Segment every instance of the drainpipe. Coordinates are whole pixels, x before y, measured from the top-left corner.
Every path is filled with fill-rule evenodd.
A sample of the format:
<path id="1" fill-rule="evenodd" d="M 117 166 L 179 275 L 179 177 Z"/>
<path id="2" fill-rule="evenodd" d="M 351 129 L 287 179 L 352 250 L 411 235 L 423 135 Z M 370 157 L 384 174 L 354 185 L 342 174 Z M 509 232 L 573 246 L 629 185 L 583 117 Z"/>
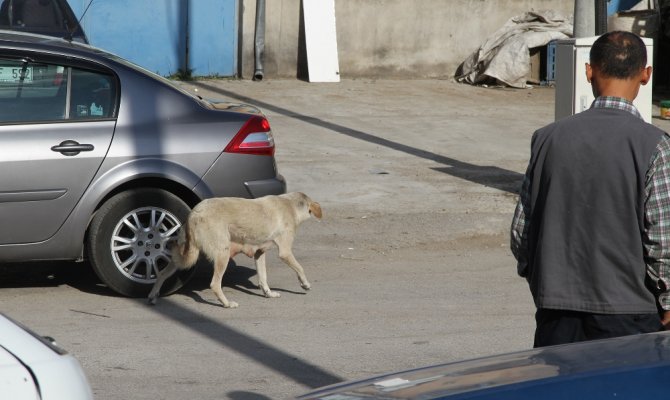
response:
<path id="1" fill-rule="evenodd" d="M 190 9 L 190 3 L 188 0 L 185 4 L 185 33 L 184 64 L 184 68 L 183 73 L 187 79 L 191 79 L 192 75 L 192 71 L 190 69 L 190 27 L 190 15 L 189 17 Z"/>
<path id="2" fill-rule="evenodd" d="M 255 69 L 253 77 L 253 81 L 259 81 L 263 79 L 264 75 L 263 61 L 264 57 L 264 50 L 265 42 L 264 44 L 265 32 L 265 0 L 257 0 L 256 3 L 255 36 Z"/>

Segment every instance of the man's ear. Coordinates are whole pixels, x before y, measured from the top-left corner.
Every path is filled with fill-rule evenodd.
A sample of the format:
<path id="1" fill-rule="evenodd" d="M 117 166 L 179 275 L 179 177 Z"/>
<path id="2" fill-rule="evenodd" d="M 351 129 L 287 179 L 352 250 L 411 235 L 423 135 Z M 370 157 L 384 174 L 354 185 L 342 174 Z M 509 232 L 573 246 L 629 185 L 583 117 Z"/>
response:
<path id="1" fill-rule="evenodd" d="M 641 85 L 645 85 L 651 80 L 652 70 L 652 66 L 648 66 L 642 70 L 640 74 L 640 81 Z"/>
<path id="2" fill-rule="evenodd" d="M 586 75 L 587 80 L 590 84 L 591 83 L 593 72 L 591 65 L 589 63 L 585 63 Z"/>

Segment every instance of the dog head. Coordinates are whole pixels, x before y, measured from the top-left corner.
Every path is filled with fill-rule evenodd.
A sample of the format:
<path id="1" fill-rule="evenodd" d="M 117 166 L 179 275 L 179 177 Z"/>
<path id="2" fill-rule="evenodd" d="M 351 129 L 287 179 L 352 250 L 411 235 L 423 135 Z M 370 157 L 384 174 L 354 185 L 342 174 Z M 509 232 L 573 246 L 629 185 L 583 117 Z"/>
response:
<path id="1" fill-rule="evenodd" d="M 282 195 L 291 199 L 294 204 L 299 215 L 301 220 L 305 220 L 312 216 L 316 217 L 318 219 L 322 219 L 322 211 L 321 207 L 319 203 L 314 201 L 308 196 L 301 192 L 295 192 Z"/>

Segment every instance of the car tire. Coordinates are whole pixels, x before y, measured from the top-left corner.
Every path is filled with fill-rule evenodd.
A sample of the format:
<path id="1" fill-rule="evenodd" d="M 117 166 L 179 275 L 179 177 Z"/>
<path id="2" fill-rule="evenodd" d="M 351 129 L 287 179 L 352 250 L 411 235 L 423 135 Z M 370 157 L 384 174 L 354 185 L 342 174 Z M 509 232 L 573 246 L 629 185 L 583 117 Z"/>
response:
<path id="1" fill-rule="evenodd" d="M 164 190 L 147 188 L 124 191 L 107 200 L 96 213 L 90 225 L 88 239 L 88 251 L 92 267 L 97 275 L 109 288 L 118 293 L 130 297 L 142 297 L 148 295 L 156 279 L 156 269 L 161 270 L 166 267 L 170 259 L 170 253 L 166 246 L 168 239 L 176 236 L 180 227 L 186 220 L 191 208 L 178 197 Z M 186 284 L 195 272 L 195 267 L 176 274 L 164 283 L 161 293 L 166 294 L 174 292 Z"/>

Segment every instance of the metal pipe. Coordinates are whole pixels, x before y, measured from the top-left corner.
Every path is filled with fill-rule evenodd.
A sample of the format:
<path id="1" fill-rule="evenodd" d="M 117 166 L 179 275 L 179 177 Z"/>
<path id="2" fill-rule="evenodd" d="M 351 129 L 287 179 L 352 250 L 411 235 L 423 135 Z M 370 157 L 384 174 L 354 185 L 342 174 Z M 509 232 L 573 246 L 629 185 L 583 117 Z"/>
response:
<path id="1" fill-rule="evenodd" d="M 264 75 L 264 69 L 263 65 L 265 40 L 265 0 L 256 0 L 255 38 L 254 46 L 255 52 L 255 69 L 253 77 L 254 81 L 259 81 L 263 79 Z"/>

